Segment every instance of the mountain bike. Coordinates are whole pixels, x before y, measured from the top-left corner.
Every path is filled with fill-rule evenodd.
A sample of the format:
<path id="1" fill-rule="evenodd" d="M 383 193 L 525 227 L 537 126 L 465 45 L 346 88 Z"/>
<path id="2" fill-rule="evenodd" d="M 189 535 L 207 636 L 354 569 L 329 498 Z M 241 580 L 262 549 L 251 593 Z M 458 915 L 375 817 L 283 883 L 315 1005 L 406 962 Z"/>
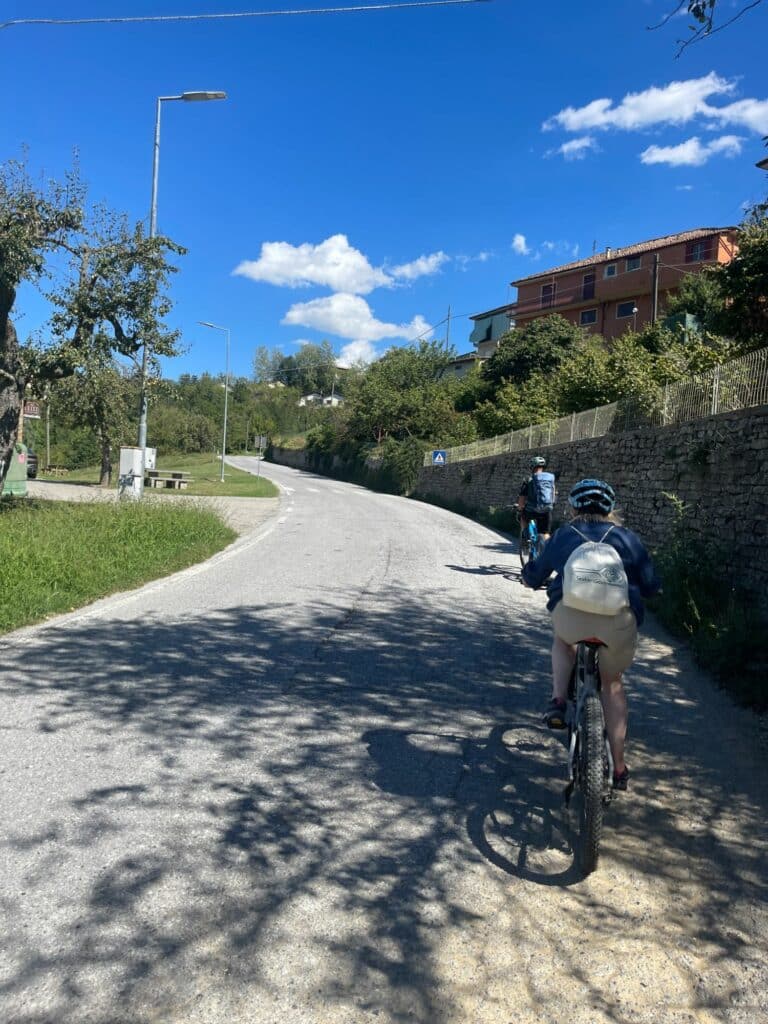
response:
<path id="1" fill-rule="evenodd" d="M 578 796 L 579 840 L 579 862 L 584 875 L 593 872 L 598 864 L 604 808 L 612 799 L 613 761 L 606 733 L 602 705 L 600 697 L 599 652 L 602 643 L 595 639 L 584 639 L 577 646 L 577 655 L 569 687 L 566 714 L 568 733 L 568 759 L 570 779 L 565 792 L 565 800 L 567 807 L 575 790 Z"/>
<path id="2" fill-rule="evenodd" d="M 530 560 L 536 559 L 541 552 L 541 541 L 536 522 L 533 517 L 526 523 L 521 515 L 521 523 L 519 547 L 519 552 L 521 567 L 525 567 L 526 563 Z"/>

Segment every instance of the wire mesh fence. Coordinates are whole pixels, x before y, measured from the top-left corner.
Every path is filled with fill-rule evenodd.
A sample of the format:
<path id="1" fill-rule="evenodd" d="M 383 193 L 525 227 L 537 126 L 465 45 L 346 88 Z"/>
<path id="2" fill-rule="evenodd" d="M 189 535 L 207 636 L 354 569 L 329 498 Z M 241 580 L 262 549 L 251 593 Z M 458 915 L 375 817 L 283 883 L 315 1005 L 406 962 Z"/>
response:
<path id="1" fill-rule="evenodd" d="M 501 435 L 448 449 L 445 462 L 453 463 L 511 452 L 542 448 L 628 430 L 677 424 L 725 412 L 734 411 L 768 403 L 768 347 L 685 380 L 664 386 L 643 401 L 621 401 L 530 426 Z M 424 466 L 430 465 L 433 459 L 428 451 L 424 458 Z"/>

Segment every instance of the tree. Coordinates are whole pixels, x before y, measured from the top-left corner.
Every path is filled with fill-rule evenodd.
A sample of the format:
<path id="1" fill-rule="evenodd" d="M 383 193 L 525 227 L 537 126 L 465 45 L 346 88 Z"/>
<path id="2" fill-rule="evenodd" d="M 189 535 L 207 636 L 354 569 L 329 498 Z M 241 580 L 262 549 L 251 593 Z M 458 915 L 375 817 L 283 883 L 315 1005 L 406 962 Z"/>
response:
<path id="1" fill-rule="evenodd" d="M 714 275 L 726 299 L 721 313 L 715 322 L 719 333 L 736 341 L 744 352 L 768 345 L 768 213 L 758 206 L 740 227 L 738 239 L 739 252 L 733 260 L 716 268 Z"/>
<path id="2" fill-rule="evenodd" d="M 584 337 L 582 329 L 568 321 L 558 314 L 554 314 L 536 319 L 503 335 L 497 349 L 481 370 L 481 377 L 495 389 L 509 381 L 519 383 L 528 379 L 536 372 L 547 373 L 556 368 L 566 356 Z"/>
<path id="3" fill-rule="evenodd" d="M 667 297 L 665 313 L 670 316 L 689 314 L 695 317 L 701 330 L 715 333 L 719 325 L 725 302 L 722 281 L 716 272 L 716 268 L 705 268 L 699 273 L 687 274 L 682 277 L 677 293 Z"/>
<path id="4" fill-rule="evenodd" d="M 664 26 L 684 9 L 695 23 L 689 25 L 690 35 L 685 39 L 678 39 L 679 46 L 677 57 L 689 46 L 708 36 L 724 30 L 749 12 L 761 5 L 762 0 L 744 0 L 735 11 L 733 3 L 725 16 L 725 20 L 717 21 L 716 16 L 723 11 L 724 0 L 713 0 L 679 0 L 675 7 L 669 10 L 660 23 L 649 27 L 653 30 Z"/>
<path id="5" fill-rule="evenodd" d="M 62 380 L 56 387 L 55 394 L 58 405 L 75 426 L 87 427 L 94 433 L 98 441 L 101 465 L 100 483 L 104 488 L 111 483 L 113 454 L 117 445 L 126 438 L 130 423 L 130 411 L 138 393 L 138 383 L 114 359 L 93 353 L 73 375 Z"/>
<path id="6" fill-rule="evenodd" d="M 106 365 L 113 352 L 126 357 L 140 370 L 144 345 L 147 350 L 148 376 L 160 378 L 159 358 L 177 356 L 179 332 L 167 329 L 164 319 L 173 307 L 167 292 L 170 275 L 177 270 L 168 260 L 170 254 L 184 254 L 184 248 L 162 236 L 147 237 L 140 221 L 131 229 L 126 218 L 101 208 L 96 211 L 80 244 L 70 248 L 70 279 L 62 286 L 49 292 L 48 297 L 56 308 L 51 320 L 53 331 L 74 364 L 83 368 Z"/>
<path id="7" fill-rule="evenodd" d="M 379 360 L 371 365 L 357 383 L 350 401 L 349 430 L 351 435 L 361 441 L 381 443 L 386 438 L 424 437 L 440 435 L 446 414 L 456 415 L 452 397 L 453 384 L 441 376 L 454 352 L 438 342 L 423 341 L 417 344 L 391 349 Z M 446 404 L 450 388 L 451 398 Z"/>
<path id="8" fill-rule="evenodd" d="M 52 182 L 41 188 L 33 185 L 23 164 L 12 161 L 0 167 L 0 490 L 6 474 L 16 437 L 24 392 L 28 379 L 29 367 L 23 357 L 12 318 L 18 288 L 24 282 L 37 282 L 43 276 L 47 254 L 67 246 L 72 236 L 80 229 L 83 219 L 84 190 L 75 173 L 69 174 L 63 183 Z M 58 370 L 55 359 L 38 361 L 38 374 L 53 378 Z"/>

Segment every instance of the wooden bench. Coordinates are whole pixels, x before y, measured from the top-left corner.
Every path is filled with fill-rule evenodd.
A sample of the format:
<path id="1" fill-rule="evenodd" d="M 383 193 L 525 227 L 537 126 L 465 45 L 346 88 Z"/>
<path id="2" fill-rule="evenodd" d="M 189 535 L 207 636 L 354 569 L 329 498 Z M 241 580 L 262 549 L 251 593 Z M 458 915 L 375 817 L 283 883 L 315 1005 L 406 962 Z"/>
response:
<path id="1" fill-rule="evenodd" d="M 183 490 L 193 481 L 189 472 L 181 471 L 170 471 L 146 470 L 144 483 L 145 487 L 156 488 L 163 488 Z"/>

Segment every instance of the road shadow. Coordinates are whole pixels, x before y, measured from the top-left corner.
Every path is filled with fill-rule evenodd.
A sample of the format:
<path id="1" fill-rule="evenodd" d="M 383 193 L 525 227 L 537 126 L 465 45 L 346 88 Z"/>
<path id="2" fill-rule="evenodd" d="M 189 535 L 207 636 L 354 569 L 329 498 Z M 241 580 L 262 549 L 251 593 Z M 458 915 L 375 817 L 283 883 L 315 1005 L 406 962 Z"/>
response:
<path id="1" fill-rule="evenodd" d="M 561 806 L 565 769 L 562 745 L 535 723 L 535 710 L 547 692 L 549 628 L 534 609 L 515 624 L 504 607 L 458 607 L 448 594 L 419 594 L 390 583 L 366 597 L 329 590 L 326 599 L 222 611 L 173 621 L 86 619 L 45 628 L 37 641 L 5 650 L 2 687 L 7 722 L 24 722 L 20 738 L 4 755 L 28 766 L 23 736 L 62 787 L 29 813 L 10 799 L 3 840 L 4 886 L 0 894 L 9 959 L 0 980 L 0 1017 L 18 1024 L 147 1023 L 186 1012 L 190 977 L 235 1020 L 241 1011 L 233 992 L 260 999 L 262 1019 L 290 1019 L 294 1004 L 338 1009 L 350 1019 L 380 1016 L 389 1022 L 458 1020 L 462 1012 L 445 980 L 444 943 L 467 941 L 515 900 L 500 942 L 513 949 L 536 935 L 556 946 L 569 971 L 585 973 L 590 950 L 563 950 L 558 929 L 590 919 L 590 947 L 597 950 L 625 935 L 648 950 L 707 949 L 708 967 L 700 1005 L 729 1005 L 743 978 L 764 970 L 758 944 L 744 939 L 744 914 L 767 901 L 765 768 L 744 733 L 742 714 L 648 645 L 631 677 L 633 791 L 608 816 L 601 869 L 587 882 L 575 885 L 571 836 Z M 659 911 L 632 918 L 614 890 L 629 880 Z M 540 1020 L 554 1023 L 562 1006 L 541 1006 Z M 78 764 L 57 764 L 75 742 Z M 556 895 L 556 902 L 537 903 L 531 892 Z"/>

